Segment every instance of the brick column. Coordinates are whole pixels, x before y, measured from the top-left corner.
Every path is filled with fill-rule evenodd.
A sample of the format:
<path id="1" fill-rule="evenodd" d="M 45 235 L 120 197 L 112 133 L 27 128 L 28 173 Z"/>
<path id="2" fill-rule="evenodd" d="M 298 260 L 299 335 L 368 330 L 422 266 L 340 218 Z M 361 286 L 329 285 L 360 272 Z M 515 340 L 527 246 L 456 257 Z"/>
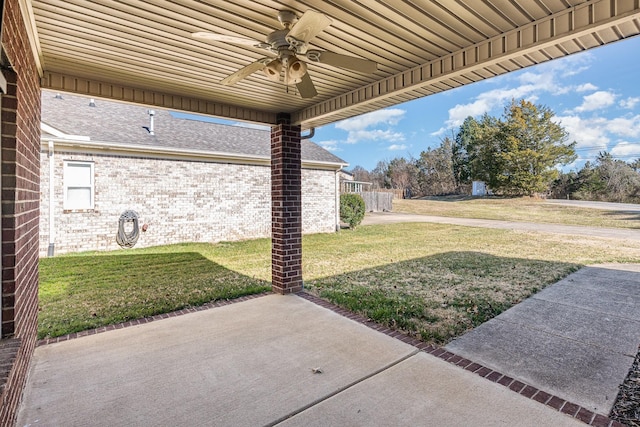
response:
<path id="1" fill-rule="evenodd" d="M 40 93 L 38 72 L 25 26 L 18 0 L 4 0 L 1 26 L 2 40 L 0 59 L 1 71 L 7 82 L 7 93 L 2 95 L 0 119 L 1 145 L 1 185 L 2 271 L 1 293 L 2 297 L 2 318 L 0 346 L 0 364 L 4 373 L 0 377 L 0 425 L 14 425 L 18 406 L 29 368 L 36 341 L 38 305 L 38 238 L 40 193 L 39 189 L 40 139 Z"/>
<path id="2" fill-rule="evenodd" d="M 286 294 L 302 291 L 302 236 L 301 169 L 301 126 L 290 125 L 290 115 L 281 113 L 278 117 L 278 125 L 271 128 L 271 176 L 272 198 L 272 288 L 275 293 Z"/>

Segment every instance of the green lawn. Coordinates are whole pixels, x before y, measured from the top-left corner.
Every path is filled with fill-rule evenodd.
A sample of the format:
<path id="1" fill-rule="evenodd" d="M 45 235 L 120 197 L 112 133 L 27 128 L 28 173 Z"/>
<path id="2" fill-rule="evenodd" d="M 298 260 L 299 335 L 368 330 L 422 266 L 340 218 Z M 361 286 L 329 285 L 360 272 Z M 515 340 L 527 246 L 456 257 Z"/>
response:
<path id="1" fill-rule="evenodd" d="M 640 215 L 627 212 L 621 212 L 548 204 L 541 199 L 525 197 L 521 198 L 477 198 L 452 196 L 450 197 L 434 197 L 422 200 L 418 199 L 394 199 L 393 204 L 394 212 L 430 215 L 437 216 L 485 219 L 558 224 L 601 227 L 640 229 Z"/>
<path id="2" fill-rule="evenodd" d="M 337 233 L 309 235 L 303 238 L 303 271 L 306 289 L 337 304 L 430 342 L 442 343 L 487 319 L 586 264 L 601 262 L 640 262 L 640 243 L 636 243 L 438 224 L 396 224 L 362 227 Z M 200 304 L 217 299 L 226 299 L 268 290 L 270 277 L 270 239 L 213 244 L 184 244 L 101 253 L 86 253 L 42 259 L 40 263 L 40 298 L 39 337 L 51 337 Z"/>

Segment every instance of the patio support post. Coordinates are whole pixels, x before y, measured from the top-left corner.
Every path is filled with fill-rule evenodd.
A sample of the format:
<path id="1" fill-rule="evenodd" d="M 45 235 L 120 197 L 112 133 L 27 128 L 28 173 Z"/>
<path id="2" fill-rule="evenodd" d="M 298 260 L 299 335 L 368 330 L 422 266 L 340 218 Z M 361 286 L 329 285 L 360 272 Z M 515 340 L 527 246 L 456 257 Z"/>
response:
<path id="1" fill-rule="evenodd" d="M 301 291 L 303 286 L 302 279 L 302 214 L 301 191 L 301 126 L 291 124 L 290 114 L 280 113 L 277 120 L 277 124 L 271 128 L 271 175 L 272 207 L 272 291 L 281 294 L 287 294 Z"/>

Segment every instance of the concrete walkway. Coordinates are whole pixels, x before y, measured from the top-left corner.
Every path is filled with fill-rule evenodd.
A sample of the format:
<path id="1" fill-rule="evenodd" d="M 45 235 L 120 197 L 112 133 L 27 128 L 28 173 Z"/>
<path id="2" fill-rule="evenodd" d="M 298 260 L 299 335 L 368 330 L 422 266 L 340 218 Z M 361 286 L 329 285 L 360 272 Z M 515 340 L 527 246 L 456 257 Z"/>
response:
<path id="1" fill-rule="evenodd" d="M 497 220 L 446 217 L 388 212 L 370 212 L 365 215 L 362 225 L 368 225 L 385 224 L 403 222 L 423 222 L 460 225 L 465 226 L 528 231 L 553 233 L 617 239 L 637 241 L 640 241 L 640 224 L 638 229 L 602 228 L 551 224 L 520 222 Z"/>
<path id="2" fill-rule="evenodd" d="M 586 267 L 547 288 L 448 344 L 445 348 L 454 353 L 572 402 L 598 413 L 608 414 L 615 401 L 619 386 L 625 379 L 640 345 L 640 265 L 611 264 Z"/>
<path id="3" fill-rule="evenodd" d="M 466 361 L 467 370 L 441 359 L 457 361 L 461 359 L 434 348 L 437 357 L 297 296 L 268 295 L 239 303 L 38 347 L 36 351 L 19 418 L 19 426 L 168 426 L 183 425 L 238 426 L 280 425 L 293 426 L 410 426 L 421 425 L 454 426 L 578 426 L 583 424 L 570 416 L 495 382 L 501 375 L 481 377 L 482 368 Z M 596 420 L 595 414 L 587 414 L 588 420 Z"/>

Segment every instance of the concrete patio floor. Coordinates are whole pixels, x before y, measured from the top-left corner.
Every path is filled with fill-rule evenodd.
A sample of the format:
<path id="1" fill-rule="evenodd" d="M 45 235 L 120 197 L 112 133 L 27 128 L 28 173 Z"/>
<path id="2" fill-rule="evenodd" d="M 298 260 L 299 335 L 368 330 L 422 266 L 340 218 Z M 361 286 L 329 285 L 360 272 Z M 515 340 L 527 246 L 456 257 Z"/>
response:
<path id="1" fill-rule="evenodd" d="M 449 362 L 341 315 L 298 296 L 267 295 L 234 304 L 37 347 L 18 419 L 19 426 L 164 426 L 187 425 L 227 426 L 283 425 L 292 426 L 404 426 L 427 425 L 450 426 L 565 426 L 584 425 L 579 421 L 549 406 L 527 397 L 471 371 L 466 360 L 467 370 L 450 362 L 461 359 L 449 354 Z"/>

